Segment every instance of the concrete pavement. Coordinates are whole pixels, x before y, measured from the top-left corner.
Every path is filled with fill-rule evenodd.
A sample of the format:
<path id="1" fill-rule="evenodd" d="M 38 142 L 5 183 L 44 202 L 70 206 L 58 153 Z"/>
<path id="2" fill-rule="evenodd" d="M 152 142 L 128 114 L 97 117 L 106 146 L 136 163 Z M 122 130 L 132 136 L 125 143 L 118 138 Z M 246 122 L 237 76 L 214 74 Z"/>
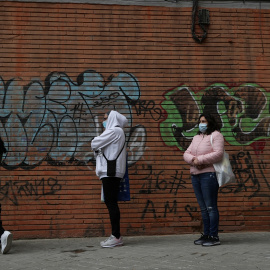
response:
<path id="1" fill-rule="evenodd" d="M 101 248 L 99 244 L 105 238 L 79 238 L 57 239 L 19 240 L 14 240 L 12 248 L 8 254 L 0 256 L 0 270 L 12 269 L 35 270 L 44 269 L 49 270 L 100 269 L 105 270 L 109 269 L 150 270 L 160 269 L 167 270 L 183 269 L 194 270 L 211 270 L 215 269 L 224 270 L 270 270 L 270 232 L 238 232 L 236 233 L 226 233 L 220 234 L 221 246 L 207 247 L 197 246 L 193 244 L 194 239 L 198 238 L 199 234 L 159 236 L 144 236 L 124 237 L 125 246 L 113 248 Z"/>

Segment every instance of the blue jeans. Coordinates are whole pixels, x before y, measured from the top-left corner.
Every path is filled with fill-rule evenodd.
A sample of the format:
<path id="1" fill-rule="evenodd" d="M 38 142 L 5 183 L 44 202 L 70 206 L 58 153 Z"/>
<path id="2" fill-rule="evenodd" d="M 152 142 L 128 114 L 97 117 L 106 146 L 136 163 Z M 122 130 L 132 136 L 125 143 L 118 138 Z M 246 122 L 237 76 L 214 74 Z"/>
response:
<path id="1" fill-rule="evenodd" d="M 217 205 L 218 193 L 219 186 L 217 180 L 216 175 L 213 171 L 208 173 L 204 173 L 196 175 L 192 175 L 192 183 L 195 194 L 200 208 L 204 226 L 204 235 L 209 235 L 214 237 L 218 236 L 219 214 Z"/>

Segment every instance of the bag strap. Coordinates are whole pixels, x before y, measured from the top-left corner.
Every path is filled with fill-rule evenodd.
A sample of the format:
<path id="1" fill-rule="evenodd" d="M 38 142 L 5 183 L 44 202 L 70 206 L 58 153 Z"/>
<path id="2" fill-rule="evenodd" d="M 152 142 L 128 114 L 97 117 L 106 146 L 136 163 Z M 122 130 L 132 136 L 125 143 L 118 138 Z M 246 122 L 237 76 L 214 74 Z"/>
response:
<path id="1" fill-rule="evenodd" d="M 213 141 L 212 143 L 213 138 L 212 137 L 212 132 L 211 134 L 210 141 L 213 148 Z M 224 149 L 224 154 L 225 152 L 225 147 Z"/>
<path id="2" fill-rule="evenodd" d="M 125 142 L 121 150 L 115 160 L 117 160 L 123 150 L 126 143 L 126 141 Z M 103 155 L 106 160 L 107 162 L 108 160 L 104 153 L 103 154 Z M 116 127 L 120 127 L 121 128 L 119 125 L 114 126 Z M 126 137 L 124 133 L 125 139 L 126 140 Z"/>
<path id="3" fill-rule="evenodd" d="M 127 142 L 125 142 L 121 150 L 117 156 L 115 160 L 117 160 L 123 150 L 126 143 Z M 104 158 L 108 161 L 108 160 L 104 153 L 103 154 Z"/>

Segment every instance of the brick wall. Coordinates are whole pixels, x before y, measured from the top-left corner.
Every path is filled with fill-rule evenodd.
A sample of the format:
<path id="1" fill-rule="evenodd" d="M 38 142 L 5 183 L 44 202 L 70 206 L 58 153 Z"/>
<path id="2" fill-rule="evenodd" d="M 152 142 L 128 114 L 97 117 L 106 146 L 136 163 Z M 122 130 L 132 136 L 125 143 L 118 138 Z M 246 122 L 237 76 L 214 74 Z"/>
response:
<path id="1" fill-rule="evenodd" d="M 131 201 L 120 203 L 123 235 L 191 233 L 202 231 L 202 225 L 198 206 L 192 189 L 188 166 L 183 160 L 183 153 L 196 132 L 196 122 L 200 112 L 206 108 L 216 115 L 222 124 L 222 131 L 237 179 L 237 183 L 221 188 L 219 196 L 220 218 L 220 230 L 225 232 L 234 231 L 270 230 L 269 139 L 269 59 L 270 53 L 269 24 L 270 10 L 209 8 L 211 22 L 206 40 L 201 44 L 194 42 L 191 33 L 191 8 L 179 8 L 76 4 L 29 3 L 1 1 L 0 6 L 0 58 L 0 95 L 1 99 L 0 122 L 1 135 L 6 144 L 8 152 L 4 156 L 1 168 L 0 197 L 3 223 L 6 229 L 13 231 L 15 238 L 97 236 L 110 235 L 109 221 L 106 207 L 100 200 L 100 183 L 95 174 L 94 160 L 89 145 L 90 138 L 101 132 L 101 114 L 110 109 L 115 109 L 128 116 L 130 126 L 126 129 L 129 151 L 129 165 L 131 192 Z M 174 134 L 171 127 L 172 122 L 178 127 Z"/>

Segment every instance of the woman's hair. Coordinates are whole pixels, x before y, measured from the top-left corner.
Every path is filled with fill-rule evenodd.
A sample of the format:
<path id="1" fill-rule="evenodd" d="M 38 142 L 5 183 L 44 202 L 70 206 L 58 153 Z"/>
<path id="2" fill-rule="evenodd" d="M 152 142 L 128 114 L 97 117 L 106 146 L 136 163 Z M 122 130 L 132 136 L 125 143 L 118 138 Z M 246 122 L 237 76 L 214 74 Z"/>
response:
<path id="1" fill-rule="evenodd" d="M 109 115 L 111 111 L 111 110 L 108 111 L 104 113 L 108 115 L 106 116 L 109 117 Z"/>
<path id="2" fill-rule="evenodd" d="M 207 129 L 205 133 L 205 134 L 209 135 L 213 132 L 216 131 L 220 131 L 220 128 L 216 120 L 211 114 L 204 113 L 199 116 L 199 120 L 198 122 L 200 121 L 201 117 L 205 117 L 205 119 L 206 119 L 208 123 L 207 125 Z M 198 134 L 199 134 L 203 133 L 199 131 Z"/>

